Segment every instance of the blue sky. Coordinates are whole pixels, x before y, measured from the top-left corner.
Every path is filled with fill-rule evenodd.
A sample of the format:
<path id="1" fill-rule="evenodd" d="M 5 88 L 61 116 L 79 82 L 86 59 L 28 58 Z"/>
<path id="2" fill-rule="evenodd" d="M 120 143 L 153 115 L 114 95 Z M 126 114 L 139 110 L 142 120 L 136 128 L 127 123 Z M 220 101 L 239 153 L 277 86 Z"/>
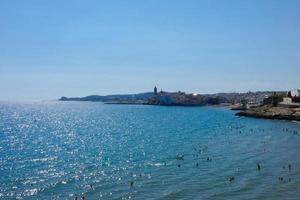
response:
<path id="1" fill-rule="evenodd" d="M 206 93 L 259 90 L 282 90 L 300 88 L 300 1 L 284 0 L 239 0 L 226 1 L 212 0 L 203 1 L 197 0 L 156 0 L 134 1 L 112 0 L 108 1 L 70 0 L 0 0 L 0 100 L 35 100 L 56 99 L 62 96 L 83 96 L 93 94 L 137 93 L 151 90 L 156 85 L 164 90 Z"/>

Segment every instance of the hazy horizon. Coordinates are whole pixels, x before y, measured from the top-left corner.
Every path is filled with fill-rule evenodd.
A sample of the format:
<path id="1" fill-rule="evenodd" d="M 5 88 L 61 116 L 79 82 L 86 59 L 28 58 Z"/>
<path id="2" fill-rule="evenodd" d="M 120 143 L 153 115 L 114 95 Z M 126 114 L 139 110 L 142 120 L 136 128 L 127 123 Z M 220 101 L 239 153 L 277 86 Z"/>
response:
<path id="1" fill-rule="evenodd" d="M 300 1 L 194 1 L 185 2 L 177 0 L 171 1 L 48 1 L 0 1 L 0 101 L 40 100 L 53 100 L 65 96 L 77 96 L 137 93 L 152 91 L 154 86 L 167 91 L 181 91 L 207 94 L 223 92 L 271 91 L 296 89 L 300 87 L 300 68 L 299 64 L 300 52 Z"/>

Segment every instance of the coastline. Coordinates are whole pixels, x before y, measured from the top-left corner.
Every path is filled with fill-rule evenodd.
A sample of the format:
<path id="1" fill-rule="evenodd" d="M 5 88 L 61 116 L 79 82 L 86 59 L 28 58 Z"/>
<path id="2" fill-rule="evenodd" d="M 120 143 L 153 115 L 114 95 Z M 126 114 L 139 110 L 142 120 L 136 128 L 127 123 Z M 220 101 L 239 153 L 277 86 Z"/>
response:
<path id="1" fill-rule="evenodd" d="M 186 94 L 180 91 L 175 93 L 163 92 L 157 93 L 155 90 L 154 93 L 149 92 L 132 95 L 109 95 L 105 96 L 93 95 L 85 97 L 74 97 L 72 98 L 62 97 L 57 101 L 80 101 L 103 102 L 104 104 L 125 105 L 145 105 L 174 107 L 178 106 L 183 107 L 198 107 L 209 106 L 213 107 L 226 108 L 235 111 L 234 115 L 247 117 L 267 119 L 274 119 L 281 120 L 296 121 L 300 122 L 300 110 L 299 105 L 289 103 L 289 104 L 279 102 L 283 99 L 277 99 L 278 103 L 276 106 L 269 101 L 275 100 L 269 97 L 264 99 L 264 105 L 261 106 L 262 103 L 258 105 L 258 108 L 256 103 L 253 108 L 253 103 L 249 106 L 242 104 L 242 100 L 238 101 L 240 99 L 235 96 L 234 99 L 239 103 L 228 103 L 230 99 L 226 99 L 215 101 L 215 99 L 207 95 L 202 96 L 198 94 Z M 244 97 L 244 95 L 248 95 L 249 98 L 252 97 L 251 94 L 240 94 L 240 98 Z M 254 95 L 261 95 L 259 92 Z"/>
<path id="2" fill-rule="evenodd" d="M 256 118 L 271 119 L 284 120 L 295 121 L 300 122 L 300 109 L 298 108 L 289 108 L 279 107 L 261 106 L 263 107 L 253 108 L 243 111 L 241 111 L 235 114 L 237 116 L 251 117 Z"/>

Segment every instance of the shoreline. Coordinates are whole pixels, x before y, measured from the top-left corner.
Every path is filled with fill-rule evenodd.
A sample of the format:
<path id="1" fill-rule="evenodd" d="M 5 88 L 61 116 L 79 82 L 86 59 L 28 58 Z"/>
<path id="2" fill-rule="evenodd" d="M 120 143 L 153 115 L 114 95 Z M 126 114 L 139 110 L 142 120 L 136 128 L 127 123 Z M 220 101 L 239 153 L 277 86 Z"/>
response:
<path id="1" fill-rule="evenodd" d="M 274 107 L 267 105 L 259 107 L 247 109 L 241 109 L 241 107 L 238 107 L 227 104 L 196 104 L 198 105 L 192 104 L 153 104 L 143 101 L 126 101 L 122 102 L 101 102 L 108 105 L 143 105 L 156 106 L 177 107 L 205 107 L 226 108 L 235 112 L 235 116 L 242 117 L 248 117 L 261 119 L 282 120 L 291 121 L 296 122 L 300 124 L 300 108 L 275 107 Z"/>
<path id="2" fill-rule="evenodd" d="M 243 111 L 241 111 L 235 114 L 237 116 L 248 117 L 265 119 L 282 120 L 295 121 L 299 123 L 300 121 L 300 109 L 290 108 L 277 107 L 263 106 L 264 107 L 253 108 Z"/>

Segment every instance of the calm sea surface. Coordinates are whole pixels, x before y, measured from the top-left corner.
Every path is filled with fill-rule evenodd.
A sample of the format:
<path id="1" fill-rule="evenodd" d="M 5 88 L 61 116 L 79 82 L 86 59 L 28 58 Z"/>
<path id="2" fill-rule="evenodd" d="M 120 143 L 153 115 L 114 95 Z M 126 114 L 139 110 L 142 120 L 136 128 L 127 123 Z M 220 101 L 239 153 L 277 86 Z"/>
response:
<path id="1" fill-rule="evenodd" d="M 44 103 L 0 103 L 0 199 L 72 199 L 83 196 L 87 199 L 207 199 L 215 200 L 222 199 L 269 199 L 274 200 L 291 199 L 300 200 L 300 123 L 235 117 L 234 112 L 223 108 L 205 107 L 165 107 L 155 106 L 105 105 L 101 103 L 63 102 L 46 102 Z M 176 154 L 184 155 L 184 160 L 176 160 Z M 257 163 L 261 165 L 261 171 L 257 170 Z M 234 177 L 233 181 L 229 181 L 230 176 Z M 281 182 L 278 177 L 284 177 Z M 291 171 L 288 170 L 291 163 Z"/>

